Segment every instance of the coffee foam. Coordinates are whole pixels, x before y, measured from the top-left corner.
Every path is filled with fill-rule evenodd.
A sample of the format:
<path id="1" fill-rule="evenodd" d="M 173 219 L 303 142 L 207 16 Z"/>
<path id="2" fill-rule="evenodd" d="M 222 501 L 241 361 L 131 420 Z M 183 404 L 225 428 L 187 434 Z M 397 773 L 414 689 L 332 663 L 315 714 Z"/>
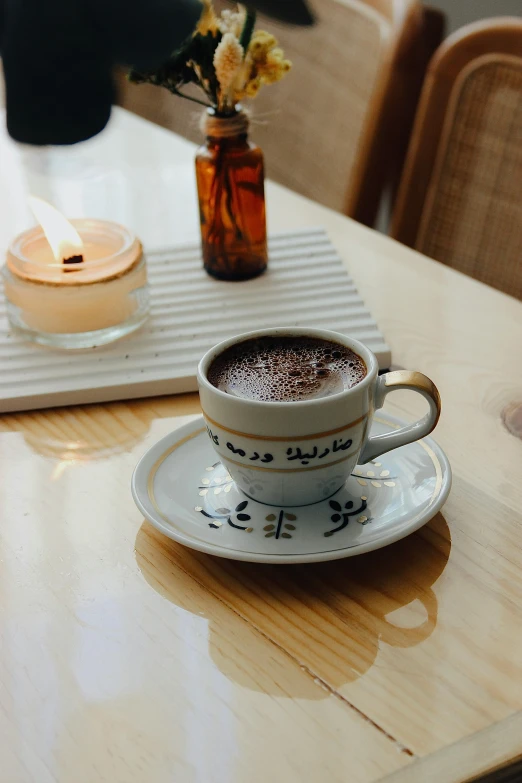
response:
<path id="1" fill-rule="evenodd" d="M 232 395 L 252 400 L 288 402 L 326 397 L 352 387 L 366 377 L 367 369 L 362 358 L 346 347 L 337 343 L 317 338 L 294 336 L 268 336 L 245 341 L 228 348 L 213 361 L 208 372 L 208 381 L 220 390 Z"/>

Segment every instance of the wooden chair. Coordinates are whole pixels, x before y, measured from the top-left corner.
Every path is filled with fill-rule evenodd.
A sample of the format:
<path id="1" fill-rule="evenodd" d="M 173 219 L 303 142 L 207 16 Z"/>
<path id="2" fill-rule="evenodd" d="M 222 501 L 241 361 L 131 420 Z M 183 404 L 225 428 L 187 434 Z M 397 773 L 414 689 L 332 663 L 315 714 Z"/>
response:
<path id="1" fill-rule="evenodd" d="M 431 257 L 522 300 L 522 19 L 505 17 L 485 21 L 465 27 L 449 38 L 440 48 L 429 68 L 418 111 L 398 196 L 391 231 L 393 237 Z"/>
<path id="2" fill-rule="evenodd" d="M 284 81 L 261 92 L 252 105 L 252 137 L 264 150 L 269 176 L 292 189 L 368 224 L 373 224 L 382 193 L 404 155 L 423 76 L 430 56 L 442 38 L 440 17 L 428 24 L 420 0 L 315 0 L 319 22 L 314 28 L 291 28 L 260 17 L 258 26 L 274 32 L 295 67 Z M 195 141 L 201 140 L 198 124 L 200 114 L 197 108 L 154 87 L 125 84 L 120 99 L 122 105 Z"/>

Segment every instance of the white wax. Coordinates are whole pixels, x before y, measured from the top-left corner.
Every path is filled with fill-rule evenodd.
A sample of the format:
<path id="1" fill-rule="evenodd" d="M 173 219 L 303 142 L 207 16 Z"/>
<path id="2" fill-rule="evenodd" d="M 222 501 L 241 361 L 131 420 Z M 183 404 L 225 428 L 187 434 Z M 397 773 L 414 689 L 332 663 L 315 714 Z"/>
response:
<path id="1" fill-rule="evenodd" d="M 51 249 L 41 230 L 37 227 L 19 236 L 12 244 L 8 253 L 4 279 L 5 294 L 10 303 L 19 309 L 22 322 L 31 330 L 53 334 L 69 334 L 102 330 L 122 323 L 131 317 L 139 306 L 137 292 L 147 285 L 146 265 L 142 255 L 141 244 L 122 227 L 105 221 L 73 221 L 84 243 L 84 263 L 66 265 L 55 262 Z"/>
<path id="2" fill-rule="evenodd" d="M 141 263 L 120 277 L 94 284 L 58 286 L 38 283 L 18 277 L 12 274 L 4 279 L 4 286 L 6 297 L 23 312 L 23 320 L 30 329 L 47 333 L 76 333 L 99 330 L 118 325 L 132 316 L 139 305 L 133 293 L 147 284 L 146 265 L 142 259 Z"/>

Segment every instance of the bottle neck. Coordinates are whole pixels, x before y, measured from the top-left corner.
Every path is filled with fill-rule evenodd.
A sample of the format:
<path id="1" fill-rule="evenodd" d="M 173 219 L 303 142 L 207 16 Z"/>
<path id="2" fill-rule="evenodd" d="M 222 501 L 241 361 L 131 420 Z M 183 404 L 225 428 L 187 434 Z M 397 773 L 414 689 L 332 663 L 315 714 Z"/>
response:
<path id="1" fill-rule="evenodd" d="M 226 142 L 228 146 L 235 143 L 240 144 L 245 144 L 247 137 L 249 124 L 247 115 L 240 110 L 229 116 L 217 116 L 213 110 L 208 110 L 203 117 L 202 128 L 209 144 L 218 144 Z"/>

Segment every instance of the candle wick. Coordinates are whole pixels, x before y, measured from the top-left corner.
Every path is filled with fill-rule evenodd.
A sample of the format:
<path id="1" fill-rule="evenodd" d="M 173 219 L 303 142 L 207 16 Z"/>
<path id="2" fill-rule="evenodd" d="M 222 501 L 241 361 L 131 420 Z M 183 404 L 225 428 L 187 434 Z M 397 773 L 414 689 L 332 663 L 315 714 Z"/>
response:
<path id="1" fill-rule="evenodd" d="M 84 258 L 82 254 L 78 254 L 69 257 L 62 260 L 64 265 L 75 265 L 84 263 Z M 77 271 L 75 268 L 65 268 L 64 271 L 68 272 Z"/>

